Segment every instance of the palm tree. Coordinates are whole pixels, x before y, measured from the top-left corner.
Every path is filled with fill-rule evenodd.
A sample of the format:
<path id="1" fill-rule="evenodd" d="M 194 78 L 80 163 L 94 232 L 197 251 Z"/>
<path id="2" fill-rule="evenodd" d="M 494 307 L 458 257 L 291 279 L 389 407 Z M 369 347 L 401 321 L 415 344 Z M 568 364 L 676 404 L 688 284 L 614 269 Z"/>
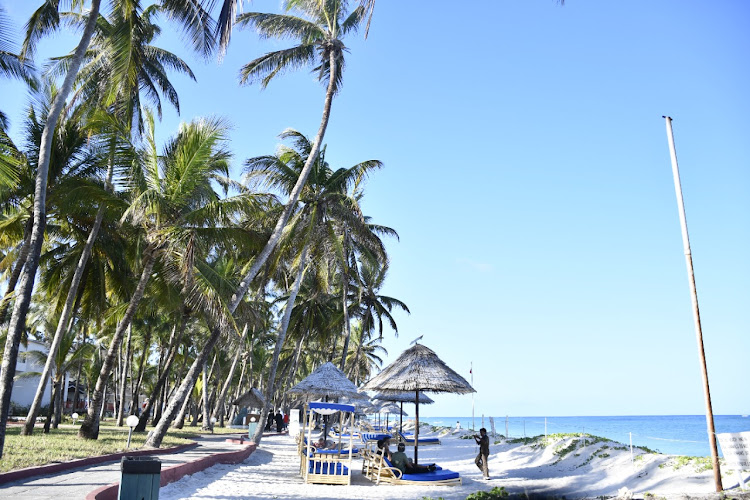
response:
<path id="1" fill-rule="evenodd" d="M 295 301 L 300 289 L 310 254 L 324 255 L 330 247 L 330 236 L 342 228 L 358 233 L 362 232 L 363 219 L 357 217 L 347 194 L 349 187 L 356 183 L 374 169 L 380 168 L 382 164 L 376 160 L 365 161 L 346 169 L 332 170 L 325 160 L 325 151 L 315 147 L 304 135 L 294 130 L 288 130 L 281 134 L 281 139 L 292 139 L 294 147 L 282 147 L 276 155 L 251 158 L 245 163 L 250 180 L 260 179 L 259 183 L 281 190 L 294 190 L 307 165 L 311 165 L 309 176 L 300 197 L 300 205 L 290 221 L 287 232 L 288 247 L 294 251 L 296 272 L 278 329 L 278 335 L 267 381 L 266 401 L 270 404 L 274 394 L 277 368 Z M 262 433 L 261 428 L 253 438 L 259 443 Z M 268 405 L 261 414 L 261 422 L 267 417 Z"/>
<path id="2" fill-rule="evenodd" d="M 5 440 L 5 432 L 20 337 L 24 328 L 39 260 L 46 222 L 45 203 L 52 137 L 82 63 L 98 19 L 101 0 L 92 0 L 84 30 L 68 69 L 60 91 L 53 102 L 46 120 L 41 142 L 35 188 L 33 224 L 29 248 L 19 289 L 18 298 L 15 302 L 5 347 L 0 375 L 0 455 L 1 459 Z M 213 49 L 212 24 L 208 15 L 199 3 L 173 0 L 163 0 L 162 4 L 169 13 L 182 24 L 186 31 L 192 32 L 195 47 L 207 54 Z M 21 57 L 32 57 L 36 42 L 45 34 L 60 27 L 59 0 L 47 1 L 31 16 Z"/>
<path id="3" fill-rule="evenodd" d="M 341 88 L 346 48 L 342 40 L 344 36 L 358 29 L 363 20 L 364 9 L 359 7 L 349 14 L 346 0 L 333 0 L 322 2 L 307 0 L 286 0 L 286 11 L 299 10 L 306 18 L 283 14 L 245 13 L 237 18 L 237 26 L 251 26 L 264 38 L 296 38 L 300 43 L 292 48 L 271 52 L 252 61 L 241 69 L 241 83 L 260 82 L 264 88 L 277 76 L 287 70 L 311 65 L 318 73 L 318 80 L 327 84 L 321 123 L 304 166 L 289 193 L 288 200 L 263 250 L 257 255 L 233 297 L 229 308 L 233 312 L 249 288 L 250 284 L 278 244 L 287 223 L 293 212 L 318 155 L 329 120 L 333 98 Z"/>
<path id="4" fill-rule="evenodd" d="M 108 19 L 101 19 L 87 55 L 87 60 L 79 75 L 83 82 L 80 93 L 84 94 L 95 109 L 113 109 L 112 115 L 105 113 L 94 113 L 94 121 L 109 135 L 110 157 L 104 188 L 111 192 L 116 150 L 123 148 L 129 150 L 127 142 L 131 131 L 131 124 L 135 121 L 140 132 L 143 126 L 140 95 L 141 89 L 147 89 L 147 95 L 162 115 L 158 87 L 179 111 L 179 103 L 176 92 L 169 81 L 163 63 L 167 63 L 172 67 L 194 78 L 190 68 L 176 55 L 148 44 L 161 29 L 151 21 L 159 7 L 153 5 L 141 13 L 139 3 L 134 1 L 133 5 L 118 5 Z M 79 260 L 51 346 L 50 357 L 42 373 L 47 374 L 64 330 L 68 325 L 69 318 L 78 287 L 103 219 L 105 206 L 101 204 Z M 28 436 L 33 432 L 36 415 L 40 406 L 44 388 L 41 382 L 29 411 L 23 433 Z M 70 56 L 59 60 L 68 63 Z"/>
<path id="5" fill-rule="evenodd" d="M 158 154 L 155 141 L 153 116 L 147 112 L 146 146 L 142 152 L 138 167 L 134 169 L 131 189 L 133 199 L 123 218 L 145 229 L 145 244 L 140 279 L 114 335 L 106 357 L 86 416 L 79 432 L 82 437 L 96 439 L 98 435 L 99 413 L 102 402 L 102 392 L 112 369 L 115 357 L 126 328 L 132 320 L 150 277 L 158 255 L 166 251 L 185 226 L 189 227 L 202 220 L 208 205 L 217 201 L 218 197 L 211 184 L 218 174 L 228 175 L 228 165 L 229 153 L 221 147 L 226 138 L 226 125 L 220 120 L 197 120 L 183 126 L 177 136 L 167 143 L 162 156 Z"/>
<path id="6" fill-rule="evenodd" d="M 360 297 L 358 306 L 359 310 L 358 314 L 361 319 L 361 327 L 363 332 L 360 336 L 358 345 L 353 362 L 350 367 L 349 376 L 355 375 L 363 349 L 365 339 L 378 328 L 378 339 L 382 339 L 384 323 L 388 323 L 397 337 L 398 333 L 397 325 L 391 313 L 395 306 L 410 314 L 408 306 L 399 300 L 379 293 L 380 289 L 384 284 L 388 269 L 387 263 L 381 263 L 368 259 L 362 260 L 361 272 Z"/>

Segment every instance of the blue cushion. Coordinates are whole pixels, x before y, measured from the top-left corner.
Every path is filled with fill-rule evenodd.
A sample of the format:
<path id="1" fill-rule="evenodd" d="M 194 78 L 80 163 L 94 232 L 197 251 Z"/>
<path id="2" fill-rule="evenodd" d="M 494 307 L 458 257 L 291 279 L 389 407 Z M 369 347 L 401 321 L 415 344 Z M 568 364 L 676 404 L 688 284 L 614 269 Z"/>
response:
<path id="1" fill-rule="evenodd" d="M 388 434 L 376 433 L 363 433 L 361 438 L 365 441 L 377 441 L 383 439 L 391 439 L 392 435 Z"/>
<path id="2" fill-rule="evenodd" d="M 415 481 L 422 481 L 426 482 L 433 481 L 438 481 L 456 479 L 460 477 L 459 473 L 449 470 L 437 470 L 429 472 L 416 474 L 404 474 L 401 478 L 402 480 Z"/>
<path id="3" fill-rule="evenodd" d="M 348 475 L 348 468 L 340 463 L 332 464 L 334 463 L 310 461 L 309 473 L 319 474 L 342 475 Z"/>
<path id="4" fill-rule="evenodd" d="M 339 450 L 337 449 L 324 449 L 322 450 L 317 450 L 316 453 L 321 454 L 339 454 Z M 341 451 L 341 455 L 347 455 L 349 454 L 349 450 L 347 449 L 342 449 Z M 358 454 L 359 452 L 358 447 L 357 449 L 356 447 L 352 449 L 352 454 Z"/>

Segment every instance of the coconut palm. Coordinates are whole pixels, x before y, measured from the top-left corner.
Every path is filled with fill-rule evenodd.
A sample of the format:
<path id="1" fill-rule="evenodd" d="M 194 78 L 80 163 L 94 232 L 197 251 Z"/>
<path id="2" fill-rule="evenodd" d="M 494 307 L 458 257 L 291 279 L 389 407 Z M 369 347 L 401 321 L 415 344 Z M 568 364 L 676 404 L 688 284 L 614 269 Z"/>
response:
<path id="1" fill-rule="evenodd" d="M 361 280 L 359 294 L 358 314 L 360 318 L 363 333 L 360 337 L 353 363 L 350 367 L 349 376 L 352 377 L 356 372 L 364 345 L 364 341 L 377 329 L 378 339 L 382 339 L 385 322 L 394 330 L 394 334 L 398 336 L 397 324 L 391 313 L 394 307 L 399 308 L 408 313 L 410 312 L 406 304 L 397 299 L 379 293 L 385 281 L 388 269 L 387 263 L 382 263 L 369 259 L 363 259 L 360 274 Z"/>
<path id="2" fill-rule="evenodd" d="M 41 142 L 35 187 L 34 214 L 29 250 L 24 267 L 24 273 L 20 283 L 18 298 L 15 302 L 5 347 L 0 375 L 0 458 L 4 447 L 6 423 L 9 407 L 20 337 L 24 327 L 42 246 L 46 221 L 45 204 L 52 137 L 82 63 L 98 19 L 101 0 L 92 0 L 84 30 L 68 69 L 60 91 L 53 102 L 46 120 Z M 183 2 L 175 0 L 163 0 L 162 4 L 172 17 L 181 23 L 186 32 L 192 33 L 193 45 L 204 53 L 210 53 L 213 47 L 213 27 L 209 16 L 198 2 Z M 58 28 L 60 23 L 59 0 L 46 1 L 32 16 L 28 24 L 27 34 L 21 56 L 31 58 L 37 41 L 46 34 Z"/>
<path id="3" fill-rule="evenodd" d="M 327 83 L 321 123 L 306 161 L 293 186 L 288 192 L 288 200 L 263 250 L 257 255 L 232 299 L 230 310 L 234 311 L 257 274 L 278 244 L 287 223 L 293 212 L 318 155 L 329 120 L 333 98 L 341 88 L 343 75 L 345 46 L 342 39 L 359 28 L 363 20 L 364 11 L 360 6 L 349 13 L 347 0 L 333 0 L 322 2 L 311 0 L 286 0 L 286 11 L 299 11 L 304 17 L 282 14 L 247 13 L 238 17 L 237 26 L 249 26 L 255 29 L 262 38 L 293 38 L 301 42 L 293 47 L 268 53 L 246 64 L 241 71 L 241 83 L 258 83 L 264 88 L 277 76 L 287 70 L 311 65 L 317 73 L 319 81 Z"/>
<path id="4" fill-rule="evenodd" d="M 78 93 L 94 109 L 111 109 L 113 114 L 94 112 L 93 122 L 107 134 L 110 147 L 110 159 L 104 187 L 111 192 L 116 150 L 121 149 L 130 150 L 127 143 L 133 122 L 141 132 L 143 125 L 140 94 L 143 90 L 161 115 L 161 102 L 157 88 L 166 96 L 179 112 L 179 103 L 176 92 L 169 80 L 163 63 L 195 79 L 190 69 L 178 56 L 149 44 L 161 29 L 151 20 L 160 8 L 154 4 L 142 12 L 138 1 L 132 4 L 118 5 L 108 17 L 101 19 L 86 55 L 86 63 L 78 75 L 82 83 Z M 101 204 L 79 260 L 50 350 L 50 365 L 63 331 L 67 327 L 73 301 L 92 248 L 102 223 L 105 206 Z M 27 417 L 24 434 L 31 434 L 34 428 L 33 423 L 41 403 L 44 386 L 40 383 Z M 69 63 L 72 56 L 59 59 L 58 71 Z M 43 373 L 48 373 L 50 366 L 46 366 Z"/>
<path id="5" fill-rule="evenodd" d="M 288 192 L 295 189 L 308 164 L 311 165 L 309 176 L 299 199 L 299 206 L 295 206 L 296 212 L 289 221 L 285 247 L 295 252 L 294 266 L 296 270 L 279 326 L 275 349 L 268 376 L 265 397 L 269 405 L 273 398 L 278 365 L 295 301 L 301 286 L 309 255 L 316 255 L 315 261 L 329 252 L 332 245 L 331 236 L 337 234 L 343 228 L 356 233 L 363 232 L 363 219 L 357 216 L 358 211 L 347 194 L 350 187 L 357 183 L 371 171 L 381 167 L 381 162 L 374 160 L 365 161 L 346 169 L 342 168 L 334 171 L 325 160 L 325 148 L 319 149 L 302 134 L 294 130 L 288 130 L 281 134 L 281 139 L 291 139 L 294 147 L 281 147 L 276 155 L 252 158 L 246 161 L 246 171 L 251 182 Z M 266 418 L 268 411 L 266 406 L 261 415 L 261 421 Z M 263 429 L 257 431 L 254 439 L 259 440 Z"/>
<path id="6" fill-rule="evenodd" d="M 219 200 L 211 183 L 219 175 L 228 175 L 229 153 L 222 148 L 226 135 L 226 126 L 220 119 L 197 120 L 183 126 L 177 135 L 165 145 L 163 154 L 158 154 L 154 134 L 154 116 L 147 112 L 146 145 L 141 152 L 140 159 L 131 180 L 132 201 L 122 218 L 145 230 L 142 268 L 138 284 L 130 300 L 128 307 L 115 332 L 86 416 L 79 432 L 82 437 L 94 439 L 98 436 L 99 412 L 102 402 L 102 392 L 112 369 L 115 357 L 126 328 L 132 320 L 150 277 L 158 255 L 167 252 L 182 232 L 182 228 L 196 225 L 202 222 L 208 207 Z"/>

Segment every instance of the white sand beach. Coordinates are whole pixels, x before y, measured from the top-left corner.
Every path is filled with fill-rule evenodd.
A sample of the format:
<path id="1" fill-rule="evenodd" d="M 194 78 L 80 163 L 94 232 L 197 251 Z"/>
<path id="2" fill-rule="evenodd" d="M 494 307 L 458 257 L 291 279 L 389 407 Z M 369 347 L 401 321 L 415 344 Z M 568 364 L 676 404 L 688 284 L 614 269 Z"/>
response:
<path id="1" fill-rule="evenodd" d="M 591 498 L 601 497 L 682 499 L 687 498 L 721 498 L 714 491 L 712 471 L 701 466 L 706 464 L 669 455 L 654 454 L 635 448 L 633 462 L 629 447 L 619 443 L 589 437 L 585 446 L 578 438 L 571 436 L 554 438 L 545 446 L 538 442 L 507 442 L 501 437 L 494 439 L 497 443 L 492 445 L 489 468 L 492 479 L 485 482 L 473 461 L 478 449 L 472 439 L 460 439 L 468 433 L 454 434 L 444 429 L 436 433 L 426 426 L 421 428 L 420 435 L 428 437 L 440 436 L 442 445 L 419 447 L 420 463 L 436 462 L 444 468 L 459 472 L 464 480 L 461 486 L 450 487 L 391 485 L 376 485 L 360 474 L 362 460 L 354 460 L 352 486 L 304 484 L 298 474 L 299 463 L 293 438 L 285 435 L 265 437 L 259 448 L 244 463 L 230 466 L 219 465 L 162 488 L 160 495 L 161 500 L 193 499 L 260 498 L 293 499 L 305 498 L 328 499 L 366 498 L 371 499 L 420 499 L 424 498 L 463 499 L 468 495 L 481 490 L 488 491 L 495 487 L 502 487 L 511 494 L 527 494 L 540 497 Z M 739 491 L 736 473 L 723 469 L 724 490 L 732 489 L 731 498 L 750 498 Z M 414 452 L 409 447 L 406 454 Z"/>

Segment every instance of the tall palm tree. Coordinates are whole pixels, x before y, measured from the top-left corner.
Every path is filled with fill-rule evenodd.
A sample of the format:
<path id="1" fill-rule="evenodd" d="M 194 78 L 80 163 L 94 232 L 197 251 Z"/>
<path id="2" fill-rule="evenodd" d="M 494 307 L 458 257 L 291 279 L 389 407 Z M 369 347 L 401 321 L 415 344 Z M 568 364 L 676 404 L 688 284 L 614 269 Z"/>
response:
<path id="1" fill-rule="evenodd" d="M 110 157 L 104 188 L 111 192 L 116 150 L 121 149 L 129 150 L 127 142 L 134 121 L 140 133 L 142 125 L 140 90 L 146 88 L 148 99 L 156 105 L 161 117 L 161 103 L 157 87 L 179 111 L 179 103 L 176 92 L 169 80 L 163 63 L 194 78 L 190 68 L 176 55 L 149 44 L 161 29 L 151 20 L 159 9 L 154 4 L 142 12 L 138 1 L 130 5 L 117 5 L 109 17 L 101 19 L 86 55 L 87 60 L 78 77 L 83 81 L 79 93 L 84 94 L 89 105 L 95 109 L 112 109 L 112 115 L 95 111 L 93 121 L 109 135 Z M 101 204 L 79 260 L 55 334 L 43 375 L 47 374 L 64 331 L 67 327 L 74 298 L 104 217 L 105 206 Z M 23 433 L 28 436 L 33 432 L 36 415 L 40 407 L 44 388 L 41 381 L 28 414 Z M 70 61 L 70 56 L 59 60 L 65 63 Z"/>
<path id="2" fill-rule="evenodd" d="M 369 259 L 362 260 L 360 279 L 360 295 L 358 307 L 358 314 L 361 319 L 361 327 L 363 332 L 360 336 L 354 359 L 350 367 L 349 377 L 355 374 L 362 353 L 365 340 L 377 329 L 378 333 L 378 339 L 382 339 L 385 322 L 393 329 L 396 336 L 398 335 L 397 324 L 391 313 L 394 307 L 399 308 L 408 313 L 410 312 L 406 304 L 397 299 L 379 293 L 385 281 L 388 269 L 387 263 L 382 263 Z"/>
<path id="3" fill-rule="evenodd" d="M 35 188 L 33 224 L 29 248 L 19 289 L 18 298 L 15 302 L 7 337 L 0 374 L 0 459 L 4 447 L 6 423 L 10 405 L 10 400 L 20 337 L 24 327 L 40 256 L 46 222 L 45 203 L 52 136 L 81 66 L 99 16 L 101 0 L 92 0 L 82 37 L 77 46 L 60 90 L 52 105 L 46 121 L 42 137 Z M 182 24 L 186 32 L 191 32 L 195 47 L 209 54 L 213 47 L 213 26 L 208 15 L 199 2 L 184 2 L 176 0 L 163 0 L 162 4 L 175 19 Z M 27 34 L 21 56 L 25 58 L 33 56 L 34 46 L 41 37 L 60 26 L 59 0 L 48 0 L 33 15 L 28 24 Z"/>
<path id="4" fill-rule="evenodd" d="M 327 83 L 321 122 L 305 164 L 289 194 L 288 200 L 263 250 L 257 255 L 233 297 L 230 306 L 231 312 L 235 309 L 249 288 L 250 284 L 278 244 L 285 227 L 295 208 L 320 149 L 330 117 L 333 98 L 341 88 L 343 75 L 345 46 L 342 39 L 348 34 L 356 31 L 363 21 L 364 9 L 360 7 L 349 13 L 347 0 L 333 0 L 322 2 L 311 0 L 285 0 L 286 9 L 299 11 L 304 17 L 282 14 L 247 13 L 238 17 L 237 26 L 249 26 L 255 29 L 262 38 L 293 38 L 299 41 L 299 45 L 266 54 L 245 65 L 241 71 L 241 83 L 260 82 L 262 87 L 266 87 L 275 77 L 287 70 L 311 65 L 317 73 L 319 81 Z"/>
<path id="5" fill-rule="evenodd" d="M 219 198 L 211 183 L 219 174 L 228 175 L 229 153 L 222 147 L 225 140 L 227 127 L 221 120 L 197 120 L 183 126 L 175 138 L 168 142 L 162 155 L 158 154 L 154 134 L 154 120 L 152 114 L 147 113 L 146 145 L 134 173 L 131 189 L 133 198 L 123 218 L 145 229 L 145 244 L 140 278 L 123 317 L 119 323 L 112 340 L 98 379 L 86 417 L 79 431 L 80 436 L 91 439 L 98 438 L 99 422 L 99 411 L 103 402 L 102 397 L 103 390 L 112 369 L 116 354 L 126 329 L 133 318 L 144 293 L 158 255 L 168 249 L 175 236 L 179 236 L 183 228 L 202 221 L 201 215 Z"/>
<path id="6" fill-rule="evenodd" d="M 257 177 L 262 184 L 284 191 L 291 191 L 295 189 L 308 164 L 312 166 L 306 183 L 300 195 L 299 206 L 295 206 L 296 212 L 290 220 L 287 232 L 290 247 L 297 254 L 295 265 L 297 270 L 280 323 L 274 352 L 267 381 L 266 400 L 269 404 L 273 397 L 280 354 L 284 344 L 289 323 L 296 299 L 301 286 L 309 255 L 323 255 L 330 247 L 330 236 L 336 233 L 337 228 L 345 227 L 354 232 L 361 233 L 363 220 L 353 215 L 352 201 L 347 195 L 348 189 L 371 171 L 381 167 L 381 162 L 374 160 L 362 162 L 347 169 L 343 168 L 334 171 L 325 160 L 325 148 L 321 149 L 310 143 L 309 139 L 295 130 L 288 130 L 281 134 L 282 139 L 292 139 L 294 147 L 282 147 L 276 155 L 251 158 L 246 163 L 246 170 L 251 180 Z M 261 422 L 267 417 L 268 405 L 261 414 Z M 254 437 L 258 443 L 262 433 L 262 429 Z"/>

